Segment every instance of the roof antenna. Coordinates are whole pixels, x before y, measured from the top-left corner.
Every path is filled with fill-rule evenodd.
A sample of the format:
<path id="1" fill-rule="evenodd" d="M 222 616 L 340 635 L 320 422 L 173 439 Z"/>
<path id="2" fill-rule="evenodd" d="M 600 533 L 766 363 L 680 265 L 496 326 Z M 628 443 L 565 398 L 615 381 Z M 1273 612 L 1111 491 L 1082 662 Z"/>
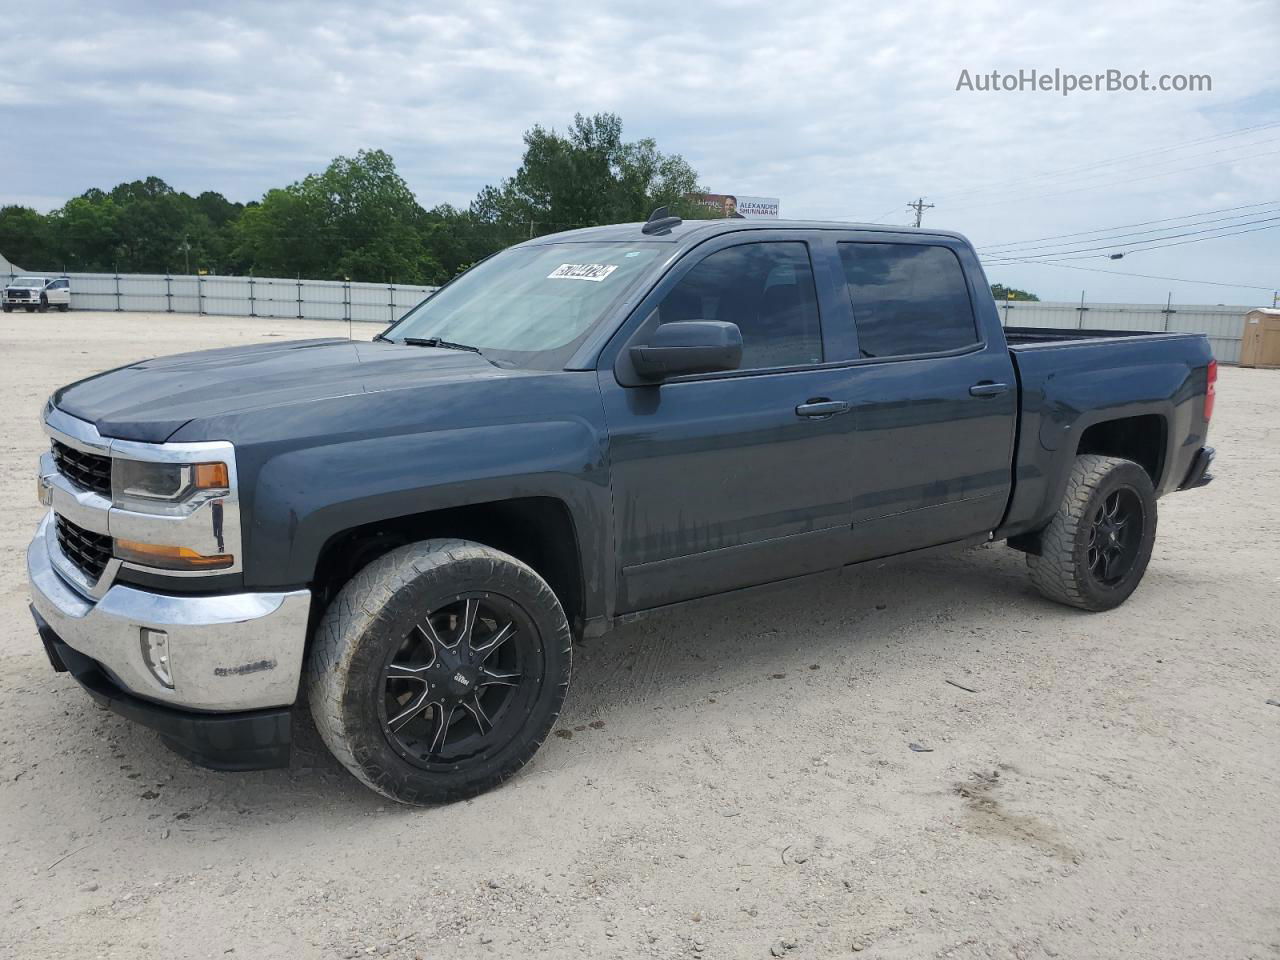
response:
<path id="1" fill-rule="evenodd" d="M 669 215 L 668 206 L 661 206 L 653 211 L 642 228 L 642 233 L 647 235 L 669 233 L 672 227 L 679 225 L 683 222 L 680 217 Z"/>

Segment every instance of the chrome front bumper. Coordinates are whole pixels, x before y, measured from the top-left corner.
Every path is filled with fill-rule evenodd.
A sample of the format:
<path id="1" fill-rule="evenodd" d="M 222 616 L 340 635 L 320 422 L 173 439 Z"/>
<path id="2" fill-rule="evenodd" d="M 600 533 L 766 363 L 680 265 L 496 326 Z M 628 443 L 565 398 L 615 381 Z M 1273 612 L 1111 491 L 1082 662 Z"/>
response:
<path id="1" fill-rule="evenodd" d="M 97 662 L 125 690 L 147 700 L 200 711 L 240 711 L 293 704 L 301 676 L 311 591 L 217 595 L 166 595 L 115 583 L 101 597 L 90 599 L 66 581 L 57 568 L 68 565 L 51 533 L 52 512 L 43 519 L 27 552 L 27 564 L 33 607 L 66 645 Z M 151 671 L 144 657 L 141 629 L 163 630 L 167 635 L 173 688 L 165 686 Z"/>

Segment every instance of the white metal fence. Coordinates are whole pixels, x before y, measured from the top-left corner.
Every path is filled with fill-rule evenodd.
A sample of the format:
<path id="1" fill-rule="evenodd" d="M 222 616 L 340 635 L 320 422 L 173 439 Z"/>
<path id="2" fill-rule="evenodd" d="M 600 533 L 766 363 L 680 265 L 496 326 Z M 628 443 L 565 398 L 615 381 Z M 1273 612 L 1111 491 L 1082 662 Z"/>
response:
<path id="1" fill-rule="evenodd" d="M 273 318 L 287 318 L 390 323 L 438 288 L 426 286 L 295 279 L 218 276 L 75 273 L 57 275 L 71 278 L 71 309 L 118 311 L 148 311 Z M 1007 326 L 1185 332 L 1207 334 L 1219 362 L 1237 363 L 1247 307 L 1176 304 L 1130 304 L 997 301 L 1002 321 Z"/>
<path id="2" fill-rule="evenodd" d="M 438 288 L 416 285 L 253 277 L 82 273 L 58 274 L 71 279 L 71 308 L 80 310 L 168 312 L 270 318 L 288 318 L 391 323 Z"/>
<path id="3" fill-rule="evenodd" d="M 1132 304 L 996 301 L 1004 326 L 1198 333 L 1207 334 L 1216 359 L 1224 363 L 1238 363 L 1245 316 L 1252 307 L 1173 304 Z"/>

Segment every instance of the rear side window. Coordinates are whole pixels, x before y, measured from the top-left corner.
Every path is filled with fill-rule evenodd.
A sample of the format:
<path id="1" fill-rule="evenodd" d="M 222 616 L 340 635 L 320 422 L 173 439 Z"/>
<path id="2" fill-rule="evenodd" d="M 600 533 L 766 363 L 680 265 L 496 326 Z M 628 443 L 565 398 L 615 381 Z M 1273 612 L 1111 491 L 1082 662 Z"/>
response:
<path id="1" fill-rule="evenodd" d="M 940 246 L 849 242 L 838 245 L 848 289 L 852 300 L 861 357 L 889 357 L 942 352 L 974 345 L 979 339 L 967 286 L 960 263 L 952 251 Z"/>
<path id="2" fill-rule="evenodd" d="M 659 322 L 707 320 L 735 322 L 743 338 L 742 370 L 816 363 L 822 360 L 822 343 L 815 284 L 807 247 L 803 242 L 774 241 L 736 245 L 710 254 L 694 266 L 664 298 L 658 308 Z"/>

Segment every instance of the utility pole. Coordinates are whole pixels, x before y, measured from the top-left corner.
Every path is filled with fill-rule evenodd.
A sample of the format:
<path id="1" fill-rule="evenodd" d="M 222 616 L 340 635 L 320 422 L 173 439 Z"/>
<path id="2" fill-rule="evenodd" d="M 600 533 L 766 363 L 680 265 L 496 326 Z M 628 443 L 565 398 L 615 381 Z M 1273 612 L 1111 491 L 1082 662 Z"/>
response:
<path id="1" fill-rule="evenodd" d="M 915 227 L 920 227 L 921 225 L 923 210 L 932 208 L 936 205 L 930 203 L 926 204 L 923 197 L 919 197 L 915 202 L 908 203 L 906 207 L 915 211 Z"/>

